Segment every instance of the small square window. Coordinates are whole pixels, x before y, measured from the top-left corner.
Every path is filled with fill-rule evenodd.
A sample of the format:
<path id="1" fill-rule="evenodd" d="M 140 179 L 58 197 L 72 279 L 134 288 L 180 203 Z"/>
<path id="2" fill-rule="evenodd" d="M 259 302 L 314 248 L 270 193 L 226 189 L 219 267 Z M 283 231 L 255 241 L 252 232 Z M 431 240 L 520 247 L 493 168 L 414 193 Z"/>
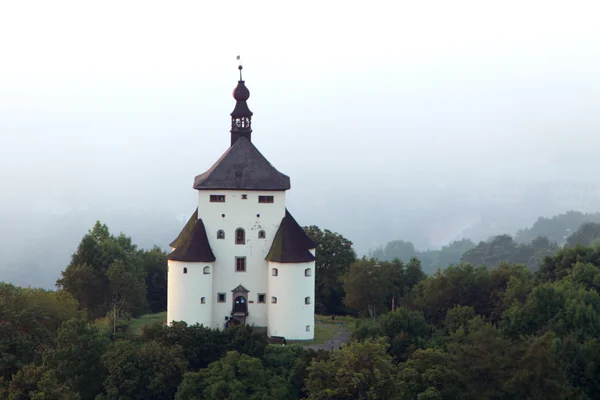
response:
<path id="1" fill-rule="evenodd" d="M 205 297 L 201 297 L 201 304 L 205 304 L 206 302 L 206 298 Z"/>
<path id="2" fill-rule="evenodd" d="M 261 203 L 274 203 L 274 196 L 259 196 L 259 198 L 258 202 Z"/>
<path id="3" fill-rule="evenodd" d="M 219 303 L 223 303 L 226 302 L 226 294 L 224 293 L 218 293 L 218 301 Z"/>
<path id="4" fill-rule="evenodd" d="M 264 294 L 258 294 L 258 301 L 256 302 L 261 303 L 265 303 L 266 301 L 266 295 Z"/>
<path id="5" fill-rule="evenodd" d="M 277 302 L 277 297 L 273 296 L 271 299 L 271 303 L 276 304 Z"/>
<path id="6" fill-rule="evenodd" d="M 310 332 L 310 325 L 306 325 L 306 331 L 309 332 Z"/>
<path id="7" fill-rule="evenodd" d="M 310 298 L 311 297 L 305 297 L 305 304 L 308 305 L 311 303 Z"/>
<path id="8" fill-rule="evenodd" d="M 246 270 L 246 258 L 244 257 L 236 257 L 236 272 L 245 272 Z"/>
<path id="9" fill-rule="evenodd" d="M 210 195 L 210 202 L 225 202 L 225 195 Z"/>
<path id="10" fill-rule="evenodd" d="M 266 238 L 266 234 L 264 230 L 260 230 L 258 233 L 258 238 L 260 239 L 264 239 Z"/>
<path id="11" fill-rule="evenodd" d="M 242 193 L 241 198 L 245 200 L 246 198 L 247 200 L 247 194 L 243 194 Z"/>

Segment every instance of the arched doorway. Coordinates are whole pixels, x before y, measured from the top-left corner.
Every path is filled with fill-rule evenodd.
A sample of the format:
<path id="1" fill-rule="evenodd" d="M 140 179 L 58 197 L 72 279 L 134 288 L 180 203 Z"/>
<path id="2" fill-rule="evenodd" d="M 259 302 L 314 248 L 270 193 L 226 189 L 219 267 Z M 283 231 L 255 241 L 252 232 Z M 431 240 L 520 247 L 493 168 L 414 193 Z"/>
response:
<path id="1" fill-rule="evenodd" d="M 234 303 L 233 312 L 234 314 L 241 313 L 247 315 L 248 309 L 247 305 L 247 301 L 245 297 L 241 295 L 240 295 L 235 298 Z"/>

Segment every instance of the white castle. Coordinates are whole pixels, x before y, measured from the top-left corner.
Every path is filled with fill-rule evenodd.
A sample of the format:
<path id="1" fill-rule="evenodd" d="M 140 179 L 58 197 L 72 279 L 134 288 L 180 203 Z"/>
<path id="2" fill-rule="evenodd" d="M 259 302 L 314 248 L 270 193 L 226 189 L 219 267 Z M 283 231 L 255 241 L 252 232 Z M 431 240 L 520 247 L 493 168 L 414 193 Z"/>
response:
<path id="1" fill-rule="evenodd" d="M 286 191 L 291 188 L 289 177 L 276 170 L 251 142 L 251 112 L 246 104 L 250 94 L 242 79 L 240 66 L 240 79 L 233 93 L 236 104 L 231 116 L 231 144 L 222 156 L 203 174 L 196 176 L 193 187 L 198 191 L 198 207 L 179 235 L 170 245 L 173 250 L 168 259 L 168 285 L 167 322 L 180 321 L 220 329 L 232 324 L 248 324 L 267 328 L 267 334 L 292 340 L 309 340 L 314 338 L 315 252 L 315 245 L 285 207 Z"/>

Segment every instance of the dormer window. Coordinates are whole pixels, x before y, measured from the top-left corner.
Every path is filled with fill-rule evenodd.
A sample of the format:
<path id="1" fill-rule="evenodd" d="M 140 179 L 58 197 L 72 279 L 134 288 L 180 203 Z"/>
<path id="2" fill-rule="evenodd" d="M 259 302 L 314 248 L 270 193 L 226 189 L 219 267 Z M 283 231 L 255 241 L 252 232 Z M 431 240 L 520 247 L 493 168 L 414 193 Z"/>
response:
<path id="1" fill-rule="evenodd" d="M 237 244 L 241 244 L 241 245 L 245 244 L 245 233 L 244 229 L 240 228 L 237 228 L 235 234 L 235 243 Z"/>
<path id="2" fill-rule="evenodd" d="M 225 232 L 222 230 L 218 230 L 217 233 L 217 239 L 225 239 Z"/>
<path id="3" fill-rule="evenodd" d="M 258 233 L 258 238 L 260 239 L 264 239 L 266 238 L 266 234 L 264 230 L 260 230 Z"/>
<path id="4" fill-rule="evenodd" d="M 274 203 L 274 196 L 259 196 L 259 198 L 258 202 L 261 203 Z"/>
<path id="5" fill-rule="evenodd" d="M 210 202 L 225 202 L 225 195 L 210 195 Z"/>

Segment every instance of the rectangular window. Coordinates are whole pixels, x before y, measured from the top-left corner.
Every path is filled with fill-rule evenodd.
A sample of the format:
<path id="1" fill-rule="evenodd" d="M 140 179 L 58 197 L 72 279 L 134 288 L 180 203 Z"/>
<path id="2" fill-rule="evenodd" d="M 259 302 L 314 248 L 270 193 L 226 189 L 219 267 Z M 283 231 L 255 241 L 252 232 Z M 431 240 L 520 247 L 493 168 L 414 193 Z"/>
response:
<path id="1" fill-rule="evenodd" d="M 225 195 L 210 195 L 210 202 L 225 202 Z"/>
<path id="2" fill-rule="evenodd" d="M 245 272 L 246 270 L 246 258 L 244 257 L 236 257 L 236 272 Z"/>
<path id="3" fill-rule="evenodd" d="M 259 196 L 259 198 L 258 202 L 261 203 L 274 203 L 274 196 Z"/>
<path id="4" fill-rule="evenodd" d="M 243 194 L 242 193 L 241 198 L 245 200 L 246 198 L 247 200 L 247 194 Z"/>
<path id="5" fill-rule="evenodd" d="M 218 302 L 220 303 L 224 303 L 226 300 L 226 294 L 224 293 L 218 293 Z"/>
<path id="6" fill-rule="evenodd" d="M 266 301 L 266 295 L 264 294 L 258 294 L 258 301 L 256 302 L 261 303 L 265 303 Z"/>

